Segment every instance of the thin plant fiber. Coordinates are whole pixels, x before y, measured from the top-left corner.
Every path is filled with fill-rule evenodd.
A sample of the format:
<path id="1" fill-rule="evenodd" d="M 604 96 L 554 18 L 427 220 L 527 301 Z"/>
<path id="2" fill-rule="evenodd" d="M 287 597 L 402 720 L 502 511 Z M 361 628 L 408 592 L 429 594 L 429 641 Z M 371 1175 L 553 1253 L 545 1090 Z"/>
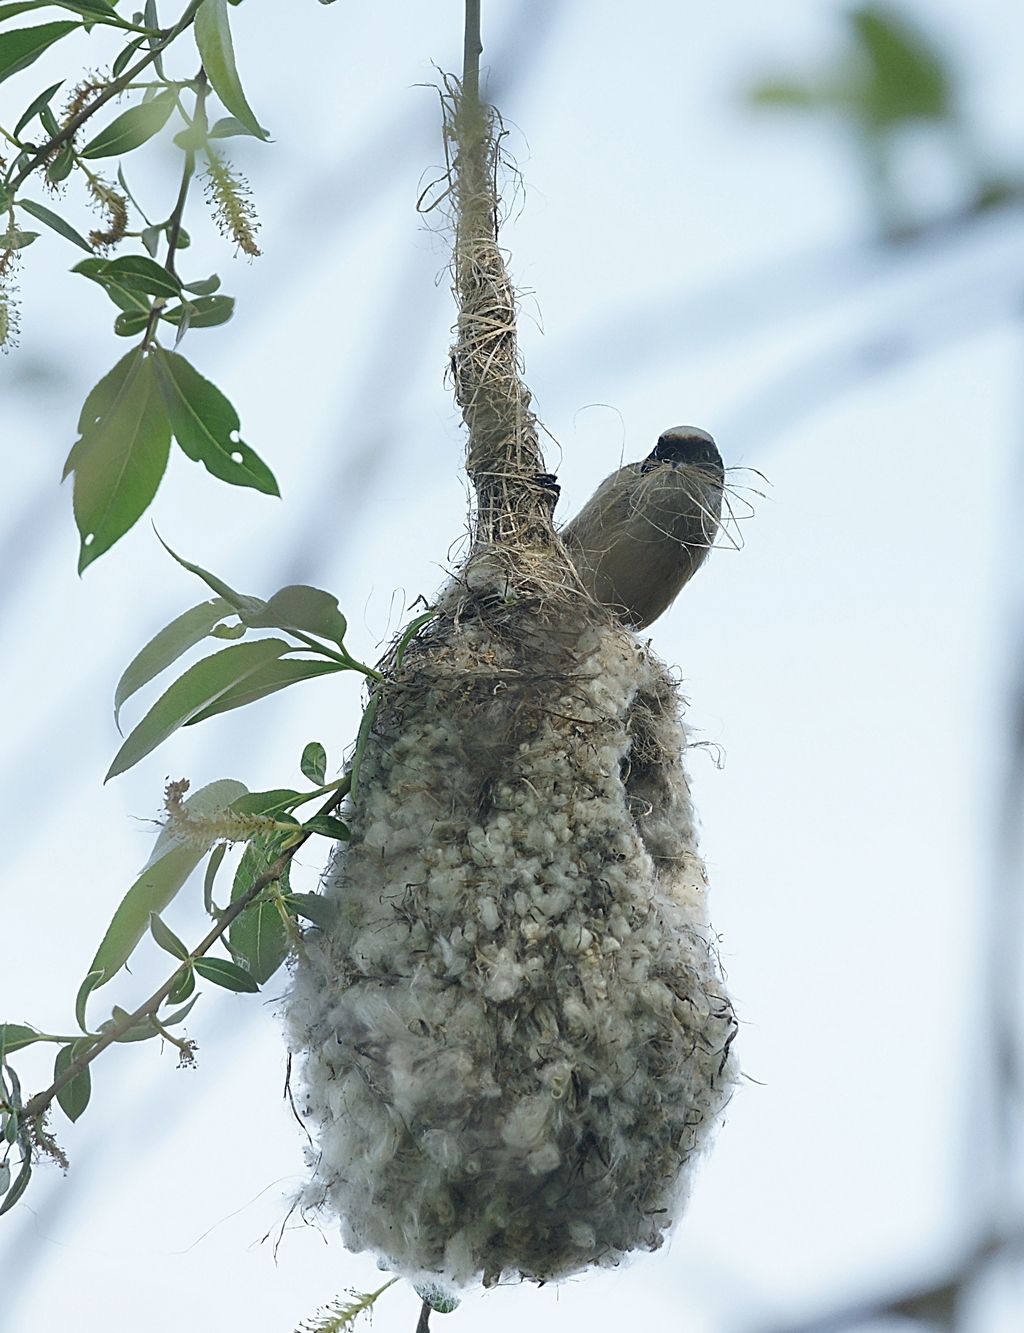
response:
<path id="1" fill-rule="evenodd" d="M 470 430 L 468 468 L 477 493 L 473 547 L 465 565 L 438 599 L 436 618 L 400 654 L 389 654 L 347 819 L 352 830 L 325 877 L 326 926 L 305 936 L 287 1006 L 288 1033 L 300 1066 L 299 1105 L 316 1140 L 303 1205 L 336 1213 L 348 1248 L 373 1251 L 394 1272 L 451 1287 L 518 1277 L 547 1282 L 660 1245 L 685 1201 L 693 1170 L 735 1083 L 735 1017 L 719 973 L 683 758 L 686 743 L 677 689 L 658 659 L 583 589 L 550 524 L 551 501 L 516 349 L 514 299 L 496 239 L 495 137 L 489 120 L 482 142 L 465 130 L 458 84 L 446 84 L 456 221 L 455 284 L 460 311 L 453 356 L 457 397 Z"/>

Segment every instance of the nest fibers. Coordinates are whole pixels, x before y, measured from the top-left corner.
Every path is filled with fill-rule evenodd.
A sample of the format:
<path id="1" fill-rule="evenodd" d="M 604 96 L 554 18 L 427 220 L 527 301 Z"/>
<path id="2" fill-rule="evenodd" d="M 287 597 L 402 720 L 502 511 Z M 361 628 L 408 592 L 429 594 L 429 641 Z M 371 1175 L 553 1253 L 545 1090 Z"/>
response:
<path id="1" fill-rule="evenodd" d="M 316 1137 L 315 1174 L 301 1201 L 336 1212 L 348 1248 L 375 1251 L 391 1270 L 456 1286 L 516 1275 L 543 1282 L 659 1246 L 685 1200 L 694 1163 L 729 1095 L 737 1071 L 730 1047 L 737 1024 L 717 968 L 682 754 L 686 744 L 677 690 L 660 663 L 605 612 L 576 591 L 516 584 L 484 553 L 442 599 L 441 615 L 389 674 L 362 763 L 359 795 L 348 815 L 353 836 L 334 861 L 325 889 L 333 924 L 307 935 L 287 1009 L 292 1045 L 302 1058 L 302 1106 Z"/>

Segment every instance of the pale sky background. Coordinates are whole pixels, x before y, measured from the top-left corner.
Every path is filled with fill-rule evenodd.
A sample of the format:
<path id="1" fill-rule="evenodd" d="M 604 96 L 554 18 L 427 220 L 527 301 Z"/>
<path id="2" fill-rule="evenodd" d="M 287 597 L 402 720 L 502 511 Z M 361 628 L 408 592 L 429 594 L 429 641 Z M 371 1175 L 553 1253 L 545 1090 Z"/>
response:
<path id="1" fill-rule="evenodd" d="M 716 5 L 653 0 L 485 0 L 485 59 L 524 184 L 503 235 L 523 297 L 522 344 L 567 518 L 620 460 L 643 456 L 666 426 L 693 422 L 715 433 L 733 475 L 754 511 L 651 633 L 656 650 L 682 672 L 697 735 L 723 748 L 723 769 L 700 749 L 691 758 L 722 953 L 742 1025 L 738 1046 L 746 1074 L 670 1247 L 621 1268 L 541 1290 L 524 1285 L 472 1296 L 436 1330 L 646 1329 L 754 1333 L 929 1277 L 972 1243 L 991 1182 L 983 949 L 1013 596 L 1019 596 L 1022 386 L 1020 212 L 897 254 L 873 245 L 861 182 L 841 135 L 822 123 L 750 115 L 738 94 L 756 74 L 815 65 L 843 39 L 834 0 Z M 297 580 L 333 589 L 350 620 L 352 650 L 372 661 L 415 598 L 435 591 L 466 527 L 461 428 L 443 380 L 452 312 L 440 219 L 417 216 L 414 201 L 442 160 L 434 79 L 462 58 L 458 0 L 249 2 L 230 11 L 246 90 L 275 144 L 232 141 L 261 216 L 264 258 L 236 261 L 195 202 L 186 274 L 220 273 L 239 305 L 231 327 L 191 333 L 181 349 L 234 400 L 245 437 L 277 472 L 284 502 L 223 486 L 177 455 L 150 515 L 173 547 L 259 596 Z M 180 733 L 126 776 L 100 786 L 117 741 L 109 705 L 119 672 L 146 638 L 206 593 L 161 551 L 147 518 L 79 581 L 69 491 L 56 485 L 84 393 L 126 351 L 102 291 L 67 271 L 81 255 L 47 232 L 22 265 L 22 347 L 1 362 L 4 476 L 0 694 L 6 705 L 0 804 L 5 866 L 0 1018 L 70 1031 L 75 991 L 115 905 L 147 857 L 165 778 L 238 778 L 254 789 L 291 784 L 306 740 L 322 739 L 336 770 L 359 722 L 358 682 L 334 676 Z M 22 1204 L 0 1222 L 0 1330 L 288 1333 L 344 1288 L 380 1285 L 372 1257 L 347 1255 L 335 1233 L 284 1221 L 304 1169 L 301 1133 L 282 1098 L 284 1051 L 274 1010 L 283 972 L 255 999 L 207 989 L 186 1028 L 199 1045 L 198 1068 L 182 1072 L 156 1042 L 109 1052 L 94 1067 L 92 1104 L 76 1127 L 55 1121 L 72 1171 L 41 1165 Z M 909 0 L 905 4 L 957 58 L 975 128 L 996 163 L 1022 163 L 1024 8 L 1007 0 Z M 1006 1333 L 1023 1325 L 1020 1277 L 1005 1276 L 972 1297 L 963 1329 Z M 151 145 L 131 159 L 130 180 L 162 217 L 173 199 L 172 154 Z M 135 969 L 101 994 L 132 1008 L 166 972 L 165 957 L 143 947 Z M 0 87 L 2 123 L 65 69 L 51 58 Z M 413 1333 L 419 1302 L 405 1285 L 382 1298 L 373 1328 Z M 922 197 L 942 198 L 948 172 L 925 141 L 906 159 Z M 166 915 L 187 941 L 203 934 L 200 888 L 193 885 Z M 52 1049 L 15 1058 L 30 1092 L 45 1082 Z M 97 37 L 79 43 L 84 66 L 103 64 Z M 322 846 L 300 855 L 311 888 Z"/>

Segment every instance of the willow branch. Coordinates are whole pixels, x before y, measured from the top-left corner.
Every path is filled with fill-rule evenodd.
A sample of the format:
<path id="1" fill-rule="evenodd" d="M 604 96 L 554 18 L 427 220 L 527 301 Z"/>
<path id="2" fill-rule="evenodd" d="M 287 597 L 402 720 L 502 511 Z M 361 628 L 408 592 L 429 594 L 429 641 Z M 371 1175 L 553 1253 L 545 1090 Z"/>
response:
<path id="1" fill-rule="evenodd" d="M 138 61 L 127 69 L 55 135 L 34 153 L 27 164 L 18 171 L 7 184 L 12 192 L 17 190 L 23 182 L 59 148 L 72 139 L 80 127 L 105 104 L 122 93 L 133 82 L 137 75 L 159 57 L 168 46 L 193 22 L 202 0 L 191 0 L 190 4 L 177 23 Z"/>
<path id="2" fill-rule="evenodd" d="M 48 1088 L 32 1097 L 24 1107 L 25 1119 L 38 1119 L 47 1109 L 59 1092 L 86 1069 L 100 1054 L 134 1027 L 148 1019 L 155 1019 L 160 1006 L 165 1001 L 181 975 L 183 965 L 179 965 L 168 979 L 136 1009 L 97 1037 L 94 1043 L 76 1057 Z M 304 831 L 297 834 L 293 843 L 282 852 L 268 869 L 257 878 L 249 890 L 225 909 L 216 923 L 189 955 L 190 960 L 204 956 L 223 936 L 237 917 L 255 902 L 262 892 L 281 877 L 297 852 L 312 835 L 312 831 Z M 317 812 L 317 817 L 332 813 L 348 793 L 348 783 L 344 783 Z"/>

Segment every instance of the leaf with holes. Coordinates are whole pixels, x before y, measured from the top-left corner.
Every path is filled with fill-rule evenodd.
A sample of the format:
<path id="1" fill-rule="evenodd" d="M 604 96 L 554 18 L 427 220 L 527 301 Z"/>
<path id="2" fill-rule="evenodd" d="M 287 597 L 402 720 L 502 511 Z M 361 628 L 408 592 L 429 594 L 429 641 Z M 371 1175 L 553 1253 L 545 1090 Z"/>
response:
<path id="1" fill-rule="evenodd" d="M 66 469 L 74 472 L 73 508 L 81 540 L 79 574 L 131 528 L 152 501 L 164 473 L 169 455 L 170 427 L 150 360 L 137 348 L 128 354 L 90 394 L 79 423 L 82 434 L 70 453 Z"/>
<path id="2" fill-rule="evenodd" d="M 280 495 L 274 476 L 254 451 L 238 438 L 239 418 L 233 406 L 217 387 L 198 373 L 184 357 L 157 347 L 153 355 L 166 409 L 176 442 L 189 458 L 202 463 L 211 474 L 232 484 L 251 487 L 267 494 Z"/>

